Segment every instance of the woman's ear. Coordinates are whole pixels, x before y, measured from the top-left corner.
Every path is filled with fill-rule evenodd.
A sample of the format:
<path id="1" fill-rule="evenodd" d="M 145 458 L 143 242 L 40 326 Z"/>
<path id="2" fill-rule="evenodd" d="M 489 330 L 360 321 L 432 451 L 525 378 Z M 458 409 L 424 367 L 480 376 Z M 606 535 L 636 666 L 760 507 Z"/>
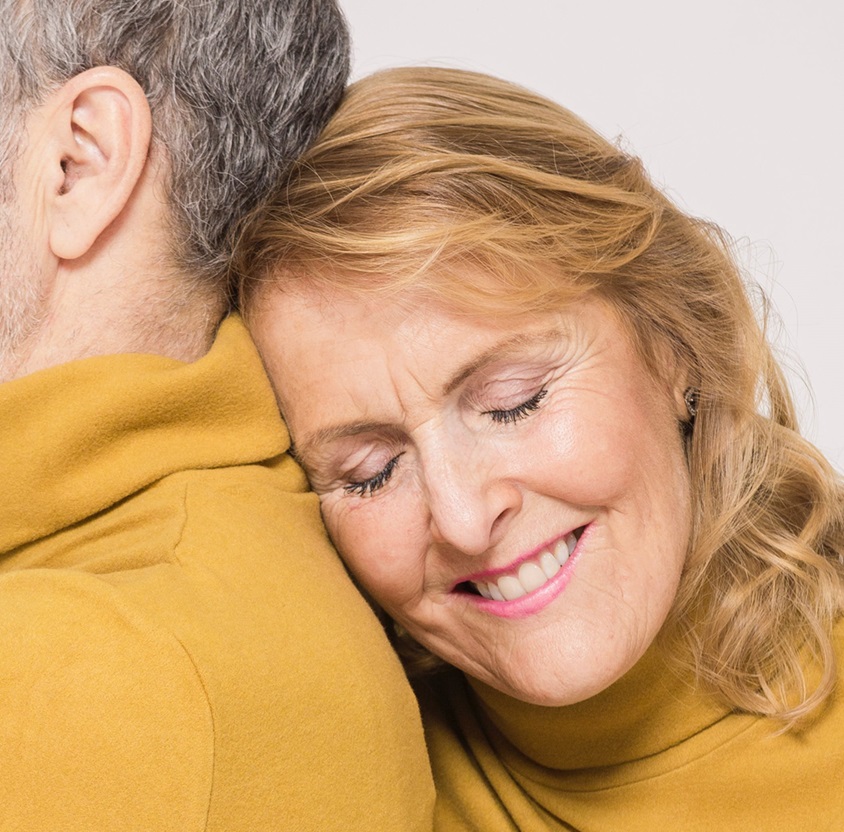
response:
<path id="1" fill-rule="evenodd" d="M 57 259 L 72 260 L 85 256 L 99 237 L 122 212 L 137 186 L 148 159 L 152 127 L 150 107 L 142 88 L 129 74 L 115 67 L 96 67 L 72 78 L 49 98 L 46 129 L 50 132 L 47 179 L 49 187 L 46 196 L 50 247 Z"/>
<path id="2" fill-rule="evenodd" d="M 676 417 L 680 423 L 689 425 L 694 422 L 697 412 L 699 393 L 695 380 L 686 365 L 680 365 L 678 360 L 672 388 Z"/>
<path id="3" fill-rule="evenodd" d="M 697 413 L 692 413 L 691 409 L 696 409 L 697 399 L 697 372 L 690 367 L 690 362 L 666 339 L 657 339 L 652 348 L 656 378 L 660 380 L 666 393 L 671 397 L 675 418 L 684 425 L 692 420 Z M 690 410 L 690 400 L 693 404 Z"/>

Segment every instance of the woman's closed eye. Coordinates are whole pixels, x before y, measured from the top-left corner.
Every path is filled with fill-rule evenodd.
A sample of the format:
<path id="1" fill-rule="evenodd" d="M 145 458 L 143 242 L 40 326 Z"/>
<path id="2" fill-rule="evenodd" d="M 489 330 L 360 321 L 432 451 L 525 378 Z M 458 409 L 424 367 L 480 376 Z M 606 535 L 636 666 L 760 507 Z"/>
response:
<path id="1" fill-rule="evenodd" d="M 482 412 L 491 417 L 492 421 L 501 424 L 514 423 L 526 417 L 531 413 L 537 410 L 548 392 L 547 388 L 542 388 L 538 392 L 522 403 L 510 409 L 493 409 Z"/>
<path id="2" fill-rule="evenodd" d="M 360 481 L 350 482 L 343 486 L 344 490 L 349 493 L 356 494 L 362 497 L 370 496 L 383 487 L 390 479 L 398 463 L 399 458 L 404 454 L 402 452 L 391 458 L 383 468 L 373 476 Z"/>
<path id="3" fill-rule="evenodd" d="M 343 490 L 347 493 L 363 497 L 372 496 L 389 482 L 404 451 L 392 457 L 379 471 L 371 476 L 347 482 L 343 486 Z M 482 411 L 482 415 L 489 416 L 494 423 L 501 424 L 511 424 L 525 418 L 538 409 L 542 401 L 547 395 L 548 389 L 544 387 L 526 400 L 511 408 L 493 409 Z"/>

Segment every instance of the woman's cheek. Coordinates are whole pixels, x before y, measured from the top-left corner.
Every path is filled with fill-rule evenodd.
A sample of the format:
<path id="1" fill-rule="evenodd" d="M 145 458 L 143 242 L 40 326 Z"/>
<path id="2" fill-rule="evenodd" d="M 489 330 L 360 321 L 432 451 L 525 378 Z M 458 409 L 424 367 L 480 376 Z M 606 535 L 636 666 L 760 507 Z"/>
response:
<path id="1" fill-rule="evenodd" d="M 349 569 L 380 605 L 389 610 L 399 608 L 419 595 L 424 581 L 425 555 L 427 548 L 427 536 L 421 523 L 419 507 L 410 495 L 389 494 L 360 497 L 343 495 L 336 497 L 330 496 L 323 499 L 322 506 L 324 521 L 335 546 Z"/>
<path id="2" fill-rule="evenodd" d="M 339 490 L 321 496 L 321 510 L 324 523 L 331 539 L 347 566 L 354 572 L 358 572 L 359 564 L 366 559 L 366 548 L 361 545 L 367 535 L 366 525 L 367 515 L 365 511 L 361 512 L 356 509 L 361 499 Z"/>

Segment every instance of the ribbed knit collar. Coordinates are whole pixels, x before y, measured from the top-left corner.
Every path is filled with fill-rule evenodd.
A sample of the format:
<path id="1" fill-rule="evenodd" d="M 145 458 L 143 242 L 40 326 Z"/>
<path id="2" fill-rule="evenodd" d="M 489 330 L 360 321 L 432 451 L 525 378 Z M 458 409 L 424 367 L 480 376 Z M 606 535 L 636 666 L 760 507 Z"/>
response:
<path id="1" fill-rule="evenodd" d="M 0 386 L 0 457 L 3 469 L 0 490 L 0 554 L 85 519 L 163 477 L 176 471 L 253 463 L 275 457 L 285 451 L 290 443 L 256 350 L 238 316 L 225 320 L 208 355 L 190 364 L 154 355 L 128 354 L 90 358 L 41 371 Z"/>
<path id="2" fill-rule="evenodd" d="M 494 733 L 536 764 L 555 770 L 570 771 L 618 765 L 652 756 L 677 745 L 724 718 L 730 712 L 711 697 L 697 690 L 689 676 L 683 676 L 667 665 L 660 646 L 654 645 L 625 676 L 596 696 L 578 704 L 564 707 L 542 707 L 518 701 L 474 680 L 470 681 L 471 688 Z"/>

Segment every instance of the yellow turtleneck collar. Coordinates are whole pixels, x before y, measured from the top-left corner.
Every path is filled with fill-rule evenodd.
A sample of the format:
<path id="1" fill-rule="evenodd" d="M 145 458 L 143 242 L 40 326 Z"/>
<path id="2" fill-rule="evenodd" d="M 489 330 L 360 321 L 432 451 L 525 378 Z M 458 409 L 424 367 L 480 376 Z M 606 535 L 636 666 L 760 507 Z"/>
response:
<path id="1" fill-rule="evenodd" d="M 836 694 L 803 729 L 786 731 L 776 720 L 729 710 L 670 667 L 663 645 L 654 645 L 624 677 L 590 700 L 564 707 L 543 707 L 520 702 L 455 671 L 432 678 L 418 688 L 437 791 L 436 828 L 439 832 L 464 832 L 474 828 L 490 832 L 536 832 L 586 830 L 593 832 L 674 832 L 728 832 L 844 829 L 844 798 L 835 786 L 844 770 L 844 697 Z M 842 623 L 835 630 L 839 667 L 842 661 Z"/>
<path id="2" fill-rule="evenodd" d="M 5 552 L 69 526 L 103 510 L 157 480 L 179 470 L 209 468 L 258 462 L 282 454 L 290 444 L 259 357 L 240 318 L 234 315 L 223 322 L 209 354 L 191 364 L 155 355 L 127 354 L 91 358 L 58 366 L 0 385 L 0 456 L 4 466 L 0 516 L 0 552 Z"/>
<path id="3" fill-rule="evenodd" d="M 470 680 L 470 685 L 491 730 L 536 764 L 552 769 L 566 771 L 619 765 L 652 756 L 673 747 L 717 722 L 728 714 L 729 709 L 698 690 L 690 676 L 684 676 L 667 664 L 662 650 L 654 644 L 629 672 L 603 692 L 585 701 L 565 707 L 544 707 L 521 702 L 475 680 Z"/>

